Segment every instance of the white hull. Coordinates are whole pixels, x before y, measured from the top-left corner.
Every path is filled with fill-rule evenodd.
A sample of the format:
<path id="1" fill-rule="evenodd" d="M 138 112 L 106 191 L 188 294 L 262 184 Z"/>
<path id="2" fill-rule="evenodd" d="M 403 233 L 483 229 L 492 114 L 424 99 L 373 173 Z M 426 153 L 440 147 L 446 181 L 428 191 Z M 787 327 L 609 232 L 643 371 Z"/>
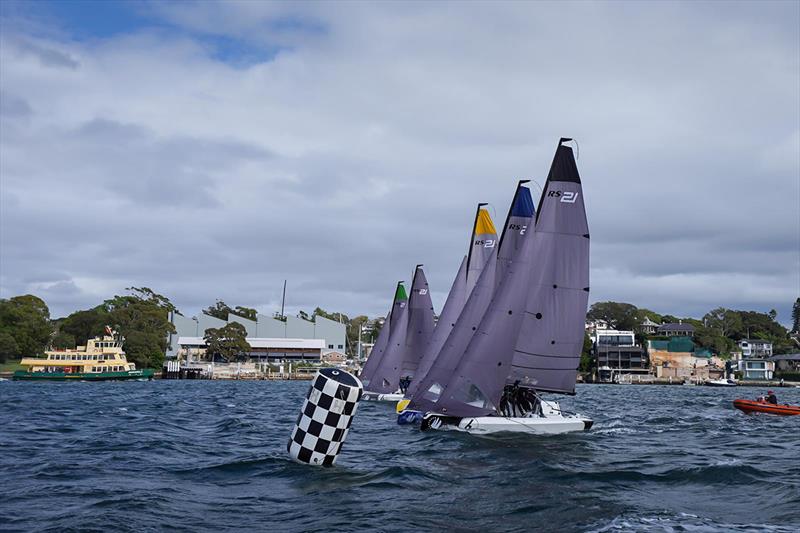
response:
<path id="1" fill-rule="evenodd" d="M 705 382 L 705 386 L 726 387 L 736 387 L 737 383 L 732 380 L 719 379 L 715 380 L 709 380 Z"/>
<path id="2" fill-rule="evenodd" d="M 370 401 L 389 402 L 397 402 L 403 399 L 404 395 L 401 393 L 391 393 L 383 394 L 365 391 L 362 396 L 362 400 Z"/>
<path id="3" fill-rule="evenodd" d="M 539 435 L 550 435 L 589 430 L 593 424 L 592 420 L 577 414 L 561 414 L 557 402 L 542 402 L 543 414 L 521 417 L 508 417 L 494 416 L 457 418 L 444 416 L 431 413 L 425 415 L 422 426 L 427 429 L 450 430 L 460 431 L 479 435 L 504 432 L 525 433 Z"/>

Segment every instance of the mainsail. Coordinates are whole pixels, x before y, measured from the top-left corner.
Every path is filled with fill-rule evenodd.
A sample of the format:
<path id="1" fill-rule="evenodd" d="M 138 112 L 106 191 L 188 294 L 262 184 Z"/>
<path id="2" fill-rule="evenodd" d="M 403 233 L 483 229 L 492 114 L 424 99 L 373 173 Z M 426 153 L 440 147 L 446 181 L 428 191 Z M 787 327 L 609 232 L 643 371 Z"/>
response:
<path id="1" fill-rule="evenodd" d="M 405 398 L 412 398 L 418 388 L 420 383 L 428 373 L 460 315 L 468 297 L 490 256 L 483 251 L 493 247 L 487 248 L 487 243 L 494 243 L 497 239 L 496 230 L 489 214 L 483 207 L 486 203 L 480 203 L 477 208 L 471 234 L 469 255 L 463 258 L 429 342 L 425 349 L 414 378 L 405 394 Z"/>
<path id="2" fill-rule="evenodd" d="M 422 268 L 419 264 L 415 270 L 409 303 L 401 309 L 396 322 L 392 324 L 389 340 L 369 385 L 366 389 L 372 392 L 385 394 L 396 392 L 400 387 L 400 378 L 414 374 L 424 347 L 427 343 L 434 328 L 433 311 L 427 282 Z"/>
<path id="3" fill-rule="evenodd" d="M 497 412 L 506 383 L 515 383 L 541 391 L 573 393 L 577 367 L 581 352 L 589 287 L 589 237 L 580 179 L 571 148 L 562 144 L 570 140 L 561 138 L 540 200 L 534 231 L 527 231 L 517 258 L 511 262 L 492 302 L 472 337 L 461 361 L 432 410 L 454 416 L 483 416 Z"/>
<path id="4" fill-rule="evenodd" d="M 518 240 L 525 238 L 527 228 L 532 224 L 533 205 L 528 188 L 522 186 L 524 182 L 520 182 L 516 190 L 503 232 L 503 239 L 509 241 L 492 248 L 492 253 L 451 332 L 435 359 L 428 374 L 420 381 L 408 407 L 414 410 L 426 411 L 434 409 L 435 405 L 460 362 L 495 293 L 498 270 L 509 268 L 520 248 Z M 498 248 L 503 251 L 499 255 Z"/>
<path id="5" fill-rule="evenodd" d="M 406 347 L 400 369 L 399 378 L 413 378 L 415 374 L 426 347 L 429 343 L 435 327 L 434 312 L 427 280 L 421 265 L 416 265 L 412 286 L 412 292 L 409 302 L 409 314 L 406 339 Z"/>
<path id="6" fill-rule="evenodd" d="M 384 353 L 389 343 L 389 340 L 393 326 L 399 319 L 401 312 L 406 305 L 408 298 L 402 280 L 397 285 L 392 305 L 377 339 L 363 368 L 359 377 L 367 391 L 371 380 L 379 366 Z"/>

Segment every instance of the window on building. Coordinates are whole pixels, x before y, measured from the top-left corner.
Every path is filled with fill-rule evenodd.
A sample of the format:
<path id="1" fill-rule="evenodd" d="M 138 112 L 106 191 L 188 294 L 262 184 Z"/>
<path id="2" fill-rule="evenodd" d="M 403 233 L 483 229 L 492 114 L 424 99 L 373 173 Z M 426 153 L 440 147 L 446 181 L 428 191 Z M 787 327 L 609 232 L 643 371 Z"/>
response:
<path id="1" fill-rule="evenodd" d="M 328 347 L 329 349 L 333 349 L 334 347 L 334 345 L 333 344 L 329 344 Z"/>
<path id="2" fill-rule="evenodd" d="M 338 347 L 338 349 L 343 349 L 343 345 L 339 344 Z"/>

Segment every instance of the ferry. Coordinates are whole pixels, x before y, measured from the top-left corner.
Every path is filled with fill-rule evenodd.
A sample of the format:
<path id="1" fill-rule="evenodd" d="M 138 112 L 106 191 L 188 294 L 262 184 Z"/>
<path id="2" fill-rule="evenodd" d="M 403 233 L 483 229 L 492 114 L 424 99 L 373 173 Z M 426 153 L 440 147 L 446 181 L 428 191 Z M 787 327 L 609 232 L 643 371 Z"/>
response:
<path id="1" fill-rule="evenodd" d="M 45 351 L 45 358 L 24 358 L 19 362 L 27 369 L 14 372 L 13 380 L 65 381 L 147 380 L 153 378 L 154 373 L 152 369 L 137 370 L 134 363 L 128 362 L 122 347 L 124 339 L 116 332 L 107 327 L 106 335 L 88 340 L 86 346 L 80 346 L 73 350 L 57 350 Z"/>

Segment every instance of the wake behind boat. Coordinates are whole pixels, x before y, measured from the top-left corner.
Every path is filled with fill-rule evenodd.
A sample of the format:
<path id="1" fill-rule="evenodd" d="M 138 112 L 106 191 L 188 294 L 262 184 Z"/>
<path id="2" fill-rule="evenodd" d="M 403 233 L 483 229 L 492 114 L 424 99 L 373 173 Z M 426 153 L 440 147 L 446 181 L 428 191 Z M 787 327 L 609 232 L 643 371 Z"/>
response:
<path id="1" fill-rule="evenodd" d="M 422 429 L 448 429 L 472 433 L 515 432 L 556 434 L 590 429 L 592 420 L 577 414 L 563 412 L 556 402 L 542 401 L 539 392 L 574 394 L 579 360 L 582 347 L 589 289 L 589 238 L 581 182 L 571 147 L 564 145 L 572 139 L 561 138 L 536 212 L 535 227 L 520 232 L 520 248 L 514 259 L 497 269 L 500 274 L 496 288 L 477 326 L 466 332 L 470 339 L 454 370 L 443 383 L 421 384 L 423 405 L 427 401 L 431 406 L 423 420 Z M 465 317 L 466 307 L 459 321 Z"/>

